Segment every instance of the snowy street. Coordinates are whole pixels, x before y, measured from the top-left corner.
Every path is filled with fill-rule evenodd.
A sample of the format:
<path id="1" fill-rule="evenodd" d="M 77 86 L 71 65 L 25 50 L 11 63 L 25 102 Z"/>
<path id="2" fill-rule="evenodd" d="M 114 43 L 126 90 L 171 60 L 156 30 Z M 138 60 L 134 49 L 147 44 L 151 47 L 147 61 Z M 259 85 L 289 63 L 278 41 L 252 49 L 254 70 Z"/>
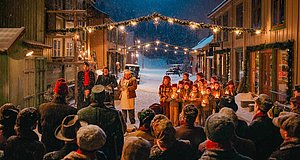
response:
<path id="1" fill-rule="evenodd" d="M 141 75 L 141 80 L 139 85 L 138 85 L 136 102 L 135 115 L 141 110 L 144 108 L 148 108 L 151 104 L 155 103 L 159 103 L 158 89 L 160 84 L 162 83 L 162 79 L 165 74 L 166 69 L 142 69 L 140 73 Z M 240 118 L 245 120 L 249 123 L 252 117 L 252 113 L 248 112 L 248 108 L 243 108 L 239 107 L 239 109 L 237 113 Z M 170 75 L 172 83 L 178 83 L 178 81 L 182 79 L 182 75 L 180 78 L 178 75 Z M 116 102 L 115 100 L 116 108 L 120 110 L 120 105 L 119 107 L 120 102 L 118 99 Z M 196 78 L 196 76 L 190 76 L 190 78 L 193 82 Z M 136 124 L 138 127 L 138 121 L 137 116 L 136 116 L 136 120 L 137 120 Z M 239 102 L 239 100 L 235 101 Z M 238 102 L 237 104 L 240 106 Z"/>

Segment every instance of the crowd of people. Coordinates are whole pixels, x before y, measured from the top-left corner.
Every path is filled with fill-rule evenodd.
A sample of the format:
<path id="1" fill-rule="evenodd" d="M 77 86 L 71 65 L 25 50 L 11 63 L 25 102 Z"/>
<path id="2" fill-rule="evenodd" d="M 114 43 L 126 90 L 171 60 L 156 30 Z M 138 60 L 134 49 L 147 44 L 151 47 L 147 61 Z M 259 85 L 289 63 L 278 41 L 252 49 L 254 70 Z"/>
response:
<path id="1" fill-rule="evenodd" d="M 194 83 L 189 79 L 189 75 L 185 73 L 182 80 L 173 85 L 169 76 L 163 77 L 163 81 L 159 88 L 160 104 L 156 103 L 139 111 L 137 115 L 139 126 L 134 130 L 128 130 L 126 125 L 128 113 L 130 123 L 135 125 L 134 104 L 135 92 L 137 88 L 135 80 L 131 75 L 130 71 L 125 71 L 124 76 L 117 84 L 113 76 L 108 74 L 108 68 L 103 68 L 103 74 L 96 79 L 92 80 L 88 69 L 78 75 L 84 77 L 80 80 L 83 99 L 82 106 L 77 108 L 70 106 L 66 100 L 68 93 L 68 84 L 63 78 L 57 80 L 54 89 L 54 97 L 52 101 L 43 104 L 35 108 L 31 107 L 22 109 L 10 103 L 5 104 L 0 107 L 0 115 L 1 133 L 0 142 L 1 158 L 9 160 L 54 160 L 58 159 L 71 160 L 191 160 L 201 159 L 206 160 L 257 160 L 272 159 L 297 160 L 300 155 L 300 116 L 298 111 L 300 106 L 300 86 L 295 86 L 294 96 L 291 100 L 292 111 L 288 112 L 283 111 L 277 114 L 270 116 L 269 112 L 275 109 L 273 103 L 268 95 L 262 94 L 254 98 L 254 117 L 249 125 L 237 116 L 236 112 L 238 108 L 234 100 L 235 92 L 233 81 L 229 81 L 224 87 L 214 75 L 210 81 L 205 80 L 202 73 L 197 73 L 197 79 Z M 116 87 L 120 90 L 121 106 L 121 111 L 114 108 L 112 103 L 106 103 L 112 98 L 106 87 Z"/>

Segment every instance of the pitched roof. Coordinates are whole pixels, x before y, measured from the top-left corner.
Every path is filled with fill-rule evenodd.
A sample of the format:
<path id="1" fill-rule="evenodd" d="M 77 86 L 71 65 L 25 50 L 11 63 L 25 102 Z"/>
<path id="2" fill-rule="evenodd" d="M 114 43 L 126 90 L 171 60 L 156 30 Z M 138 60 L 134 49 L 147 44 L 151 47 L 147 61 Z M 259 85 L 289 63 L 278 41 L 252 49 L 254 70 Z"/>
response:
<path id="1" fill-rule="evenodd" d="M 47 45 L 45 44 L 37 41 L 29 40 L 24 40 L 23 43 L 26 43 L 24 44 L 39 48 L 46 48 L 50 49 L 53 47 L 49 45 Z"/>
<path id="2" fill-rule="evenodd" d="M 191 49 L 195 50 L 200 49 L 206 46 L 210 43 L 212 42 L 214 35 L 211 35 L 211 36 L 204 38 L 194 47 Z"/>
<path id="3" fill-rule="evenodd" d="M 223 0 L 221 3 L 212 10 L 211 11 L 207 16 L 209 18 L 211 15 L 212 17 L 212 13 L 213 14 L 221 8 L 226 4 L 228 4 L 226 3 L 231 1 L 229 0 Z"/>
<path id="4" fill-rule="evenodd" d="M 25 27 L 20 27 L 22 28 L 0 28 L 0 53 L 2 52 L 6 52 L 14 43 L 17 40 L 25 33 Z"/>

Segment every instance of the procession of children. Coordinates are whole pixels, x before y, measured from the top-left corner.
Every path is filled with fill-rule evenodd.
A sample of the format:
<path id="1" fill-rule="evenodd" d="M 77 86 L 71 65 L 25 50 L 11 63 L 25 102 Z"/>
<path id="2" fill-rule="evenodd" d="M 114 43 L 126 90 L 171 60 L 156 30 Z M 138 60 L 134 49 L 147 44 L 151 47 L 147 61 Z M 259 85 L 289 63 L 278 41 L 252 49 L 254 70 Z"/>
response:
<path id="1" fill-rule="evenodd" d="M 221 100 L 225 100 L 229 98 L 233 99 L 236 93 L 233 81 L 231 80 L 228 81 L 224 90 L 223 87 L 216 76 L 211 77 L 210 81 L 207 81 L 204 77 L 203 73 L 197 73 L 196 75 L 197 79 L 193 82 L 189 79 L 189 73 L 183 73 L 183 79 L 176 83 L 171 84 L 171 79 L 168 75 L 163 77 L 162 83 L 159 87 L 160 106 L 161 104 L 163 114 L 167 116 L 170 119 L 174 126 L 180 125 L 180 116 L 181 110 L 185 105 L 192 104 L 198 109 L 198 115 L 195 123 L 199 126 L 205 126 L 205 122 L 207 118 L 212 114 L 218 112 L 221 107 L 220 102 Z"/>

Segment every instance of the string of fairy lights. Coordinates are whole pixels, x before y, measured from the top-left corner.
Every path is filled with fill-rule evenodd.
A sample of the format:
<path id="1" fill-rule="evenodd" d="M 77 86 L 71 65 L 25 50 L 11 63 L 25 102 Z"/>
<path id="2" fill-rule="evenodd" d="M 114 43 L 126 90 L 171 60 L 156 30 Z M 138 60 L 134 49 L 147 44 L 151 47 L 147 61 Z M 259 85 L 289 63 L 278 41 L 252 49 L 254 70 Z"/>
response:
<path id="1" fill-rule="evenodd" d="M 139 23 L 153 20 L 154 25 L 159 25 L 160 21 L 168 22 L 170 25 L 175 24 L 189 27 L 193 30 L 197 29 L 201 29 L 205 28 L 210 29 L 215 33 L 222 31 L 235 32 L 236 34 L 247 33 L 253 33 L 260 34 L 262 30 L 259 30 L 251 28 L 237 27 L 223 26 L 214 24 L 204 23 L 200 23 L 193 21 L 174 18 L 162 15 L 158 13 L 152 13 L 152 14 L 128 20 L 118 22 L 110 23 L 106 23 L 99 25 L 82 27 L 70 28 L 66 28 L 54 30 L 50 30 L 49 32 L 60 33 L 75 32 L 86 31 L 90 33 L 94 31 L 94 30 L 98 30 L 109 29 L 107 30 L 117 29 L 124 30 L 126 25 L 127 26 L 135 26 Z"/>
<path id="2" fill-rule="evenodd" d="M 119 51 L 123 49 L 127 49 L 127 53 L 130 52 L 135 51 L 137 52 L 142 50 L 147 52 L 151 50 L 167 52 L 174 52 L 175 54 L 180 53 L 186 54 L 192 52 L 197 52 L 197 50 L 193 50 L 192 48 L 186 47 L 181 46 L 177 45 L 170 44 L 159 40 L 157 40 L 150 42 L 145 43 L 141 43 L 140 40 L 136 40 L 137 44 L 121 48 L 119 48 Z"/>

